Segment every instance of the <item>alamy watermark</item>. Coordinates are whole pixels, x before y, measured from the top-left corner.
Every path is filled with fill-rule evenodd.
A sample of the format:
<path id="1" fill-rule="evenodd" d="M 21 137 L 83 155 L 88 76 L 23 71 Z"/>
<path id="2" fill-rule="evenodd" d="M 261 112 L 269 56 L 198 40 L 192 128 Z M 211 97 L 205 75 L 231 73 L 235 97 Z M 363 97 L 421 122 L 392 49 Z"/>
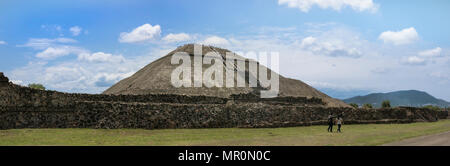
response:
<path id="1" fill-rule="evenodd" d="M 270 55 L 266 52 L 259 52 L 257 55 L 255 52 L 239 53 L 241 55 L 248 58 L 237 58 L 233 52 L 227 52 L 223 55 L 216 51 L 212 47 L 194 44 L 194 58 L 185 52 L 177 52 L 173 54 L 171 61 L 171 65 L 179 65 L 171 72 L 171 82 L 174 87 L 205 87 L 209 88 L 214 87 L 224 87 L 228 88 L 237 87 L 257 87 L 258 85 L 264 89 L 260 91 L 261 98 L 269 98 L 278 96 L 279 90 L 279 52 L 270 52 Z M 203 56 L 203 47 L 209 47 L 212 51 L 208 52 Z M 204 65 L 209 65 L 209 67 L 203 69 Z M 270 67 L 270 75 L 266 67 Z M 248 78 L 248 82 L 246 82 L 246 78 Z"/>

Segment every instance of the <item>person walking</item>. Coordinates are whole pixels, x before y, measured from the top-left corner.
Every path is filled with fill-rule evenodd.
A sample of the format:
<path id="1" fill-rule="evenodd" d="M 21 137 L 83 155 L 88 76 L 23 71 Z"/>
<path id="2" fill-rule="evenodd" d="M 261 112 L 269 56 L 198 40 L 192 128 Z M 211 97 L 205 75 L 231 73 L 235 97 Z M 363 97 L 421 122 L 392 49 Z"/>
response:
<path id="1" fill-rule="evenodd" d="M 333 120 L 333 115 L 331 112 L 330 115 L 328 117 L 328 132 L 332 132 L 334 123 Z"/>
<path id="2" fill-rule="evenodd" d="M 337 119 L 337 123 L 338 127 L 337 132 L 341 132 L 341 126 L 343 122 L 342 116 L 339 116 Z"/>

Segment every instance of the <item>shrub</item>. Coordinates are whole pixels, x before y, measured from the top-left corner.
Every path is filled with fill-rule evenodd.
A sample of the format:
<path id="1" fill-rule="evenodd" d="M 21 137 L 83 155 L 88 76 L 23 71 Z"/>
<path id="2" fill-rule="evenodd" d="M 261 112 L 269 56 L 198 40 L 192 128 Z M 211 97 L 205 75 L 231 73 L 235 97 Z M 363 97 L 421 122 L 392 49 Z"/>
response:
<path id="1" fill-rule="evenodd" d="M 349 105 L 355 108 L 358 108 L 360 106 L 358 104 L 354 103 L 350 103 Z"/>
<path id="2" fill-rule="evenodd" d="M 363 105 L 363 108 L 369 109 L 373 108 L 372 104 L 367 103 Z"/>
<path id="3" fill-rule="evenodd" d="M 429 105 L 425 105 L 427 106 L 423 106 L 422 108 L 426 108 L 426 109 L 438 111 L 442 109 L 441 108 L 437 106 Z"/>
<path id="4" fill-rule="evenodd" d="M 388 100 L 386 100 L 382 102 L 382 108 L 390 108 L 391 106 L 390 101 Z"/>
<path id="5" fill-rule="evenodd" d="M 28 84 L 29 89 L 30 88 L 42 90 L 45 90 L 45 87 L 41 84 L 31 83 L 33 84 Z"/>

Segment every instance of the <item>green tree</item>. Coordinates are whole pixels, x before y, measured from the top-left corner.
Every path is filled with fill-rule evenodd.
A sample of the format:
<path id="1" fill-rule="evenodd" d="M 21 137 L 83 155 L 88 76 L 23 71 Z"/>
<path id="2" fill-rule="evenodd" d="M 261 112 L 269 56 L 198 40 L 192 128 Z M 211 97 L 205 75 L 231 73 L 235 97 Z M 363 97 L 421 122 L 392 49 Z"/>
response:
<path id="1" fill-rule="evenodd" d="M 363 105 L 363 108 L 369 109 L 373 108 L 372 104 L 367 103 Z"/>
<path id="2" fill-rule="evenodd" d="M 355 108 L 358 108 L 360 106 L 358 104 L 354 103 L 350 103 L 349 105 Z"/>
<path id="3" fill-rule="evenodd" d="M 442 109 L 443 108 L 441 108 L 437 106 L 429 105 L 425 105 L 427 106 L 423 106 L 422 108 L 426 108 L 426 109 L 438 111 Z"/>
<path id="4" fill-rule="evenodd" d="M 389 100 L 386 100 L 382 102 L 382 108 L 391 108 L 391 105 Z"/>
<path id="5" fill-rule="evenodd" d="M 28 84 L 28 87 L 31 88 L 36 89 L 43 90 L 47 89 L 41 84 L 33 83 L 32 84 Z"/>

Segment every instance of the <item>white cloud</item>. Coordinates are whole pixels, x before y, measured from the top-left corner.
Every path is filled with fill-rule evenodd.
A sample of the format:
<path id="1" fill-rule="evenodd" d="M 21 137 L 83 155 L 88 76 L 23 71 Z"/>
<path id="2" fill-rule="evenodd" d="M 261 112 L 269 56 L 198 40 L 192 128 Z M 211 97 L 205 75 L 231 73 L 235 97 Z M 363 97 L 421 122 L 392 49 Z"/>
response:
<path id="1" fill-rule="evenodd" d="M 328 82 L 316 81 L 312 81 L 304 80 L 304 82 L 311 86 L 315 87 L 313 88 L 330 89 L 340 90 L 345 91 L 358 90 L 362 87 L 357 86 L 353 86 L 346 84 L 336 84 Z"/>
<path id="2" fill-rule="evenodd" d="M 62 34 L 63 28 L 59 25 L 41 25 L 41 28 L 52 33 L 55 33 L 61 35 L 59 36 L 63 36 L 63 32 Z"/>
<path id="3" fill-rule="evenodd" d="M 370 0 L 278 0 L 278 4 L 281 5 L 286 5 L 291 8 L 298 8 L 303 12 L 307 12 L 315 5 L 323 9 L 327 9 L 330 8 L 334 10 L 339 11 L 343 8 L 348 6 L 352 8 L 352 9 L 360 12 L 363 11 L 376 12 L 378 8 L 379 5 L 372 2 L 374 1 Z"/>
<path id="4" fill-rule="evenodd" d="M 353 87 L 373 88 L 375 77 L 371 78 L 371 69 L 378 67 L 389 67 L 397 62 L 392 61 L 384 62 L 385 58 L 381 57 L 378 49 L 374 49 L 374 44 L 360 38 L 358 33 L 346 28 L 336 28 L 334 24 L 326 30 L 315 31 L 313 34 L 308 30 L 294 32 L 262 33 L 254 31 L 247 36 L 235 36 L 229 39 L 230 45 L 223 47 L 238 53 L 240 52 L 247 53 L 249 50 L 257 53 L 260 51 L 269 52 L 279 52 L 280 58 L 280 73 L 284 76 L 296 79 L 323 82 L 328 82 L 334 84 L 348 84 Z M 255 32 L 257 35 L 250 34 Z"/>
<path id="5" fill-rule="evenodd" d="M 372 42 L 367 40 L 358 32 L 351 28 L 344 27 L 339 24 L 327 25 L 318 29 L 305 29 L 294 32 L 264 33 L 260 33 L 255 30 L 247 33 L 247 35 L 235 36 L 224 36 L 229 41 L 230 45 L 223 47 L 235 52 L 262 51 L 270 52 L 274 51 L 280 53 L 280 72 L 283 76 L 301 80 L 310 83 L 318 87 L 333 87 L 340 90 L 360 90 L 368 90 L 372 92 L 384 92 L 402 89 L 421 89 L 438 96 L 444 96 L 448 97 L 449 90 L 444 90 L 446 86 L 434 86 L 438 83 L 429 79 L 428 73 L 437 69 L 449 69 L 447 61 L 445 61 L 446 56 L 436 61 L 436 64 L 419 67 L 408 65 L 402 60 L 408 61 L 408 58 L 403 56 L 412 56 L 416 55 L 419 59 L 424 58 L 417 55 L 415 49 L 396 47 L 387 47 L 379 42 Z M 362 53 L 359 58 L 350 58 L 342 56 L 337 57 L 327 56 L 320 56 L 315 52 L 310 50 L 312 46 L 301 48 L 303 41 L 305 47 L 308 43 L 321 43 L 328 42 L 346 49 L 354 48 Z M 413 57 L 411 61 L 420 64 L 420 60 L 416 62 Z M 304 42 L 303 39 L 311 37 Z M 441 47 L 444 53 L 445 48 Z M 424 63 L 429 63 L 426 59 Z"/>
<path id="6" fill-rule="evenodd" d="M 60 46 L 58 47 L 49 47 L 41 52 L 37 53 L 36 56 L 36 57 L 44 59 L 53 59 L 59 57 L 68 55 L 73 54 L 80 54 L 86 52 L 88 52 L 87 51 L 81 48 L 69 46 Z"/>
<path id="7" fill-rule="evenodd" d="M 301 47 L 306 47 L 312 45 L 316 42 L 317 39 L 313 37 L 309 36 L 309 37 L 304 38 L 301 43 Z"/>
<path id="8" fill-rule="evenodd" d="M 25 85 L 23 81 L 19 80 L 11 80 L 9 81 L 17 85 L 23 85 L 24 86 Z"/>
<path id="9" fill-rule="evenodd" d="M 411 56 L 404 58 L 403 58 L 401 62 L 404 64 L 411 65 L 425 65 L 429 62 L 435 63 L 437 62 L 433 61 L 442 56 L 441 55 L 442 50 L 440 47 L 436 47 L 436 48 L 428 50 L 418 52 L 417 55 L 418 56 Z"/>
<path id="10" fill-rule="evenodd" d="M 20 80 L 31 83 L 41 83 L 49 89 L 67 92 L 90 93 L 100 93 L 117 81 L 129 76 L 144 66 L 158 57 L 160 53 L 165 52 L 157 49 L 144 56 L 139 56 L 128 59 L 121 55 L 115 55 L 103 52 L 95 52 L 91 53 L 91 51 L 83 48 L 69 45 L 77 41 L 69 38 L 61 38 L 51 39 L 43 38 L 41 39 L 29 39 L 28 43 L 21 46 L 24 47 L 31 47 L 40 51 L 36 54 L 37 59 L 30 61 L 28 65 L 14 69 L 10 76 L 11 80 Z M 76 55 L 78 59 L 68 58 L 52 60 L 56 58 L 70 55 Z M 53 61 L 49 64 L 48 59 Z M 174 48 L 169 49 L 173 50 Z"/>
<path id="11" fill-rule="evenodd" d="M 427 61 L 426 60 L 426 59 L 416 56 L 411 56 L 409 57 L 408 57 L 404 59 L 403 58 L 403 63 L 409 65 L 425 65 Z"/>
<path id="12" fill-rule="evenodd" d="M 191 36 L 189 34 L 183 33 L 173 34 L 171 33 L 167 35 L 161 40 L 163 40 L 170 43 L 175 42 L 179 42 L 186 41 L 191 39 Z"/>
<path id="13" fill-rule="evenodd" d="M 259 31 L 263 33 L 278 32 L 291 32 L 297 30 L 297 28 L 295 27 L 284 27 L 268 26 L 263 26 L 265 27 L 261 27 Z"/>
<path id="14" fill-rule="evenodd" d="M 43 38 L 30 38 L 27 43 L 23 45 L 19 45 L 19 47 L 29 47 L 37 49 L 44 49 L 49 47 L 52 46 L 63 44 L 76 43 L 77 41 L 73 39 L 67 38 L 57 38 L 53 39 Z"/>
<path id="15" fill-rule="evenodd" d="M 70 50 L 69 52 L 68 49 L 62 48 L 57 48 L 49 47 L 43 51 L 36 54 L 36 57 L 40 58 L 49 59 L 58 57 L 63 56 L 70 54 Z"/>
<path id="16" fill-rule="evenodd" d="M 418 55 L 424 57 L 436 57 L 441 55 L 442 49 L 439 47 L 435 47 L 437 48 L 432 49 L 419 52 Z"/>
<path id="17" fill-rule="evenodd" d="M 78 55 L 78 60 L 82 61 L 93 62 L 103 62 L 116 63 L 120 63 L 125 61 L 125 58 L 121 55 L 114 55 L 106 53 L 101 52 L 97 52 L 92 54 L 87 53 L 83 53 Z"/>
<path id="18" fill-rule="evenodd" d="M 81 33 L 82 29 L 82 28 L 78 26 L 73 26 L 75 27 L 72 27 L 69 29 L 71 32 L 73 36 L 77 36 Z"/>
<path id="19" fill-rule="evenodd" d="M 201 44 L 217 46 L 225 46 L 230 44 L 228 40 L 227 39 L 216 36 L 211 36 L 200 42 Z"/>
<path id="20" fill-rule="evenodd" d="M 0 39 L 0 45 L 7 44 L 5 41 L 1 41 Z"/>
<path id="21" fill-rule="evenodd" d="M 371 72 L 375 74 L 385 74 L 391 71 L 389 70 L 391 69 L 381 67 L 377 67 L 371 70 Z"/>
<path id="22" fill-rule="evenodd" d="M 417 40 L 418 40 L 419 36 L 414 27 L 409 27 L 411 28 L 407 28 L 400 31 L 386 31 L 382 33 L 379 35 L 379 39 L 384 41 L 384 43 L 391 43 L 395 45 L 400 45 L 409 44 Z"/>
<path id="23" fill-rule="evenodd" d="M 155 59 L 150 56 L 143 56 L 130 59 L 126 59 L 122 62 L 92 63 L 87 61 L 75 61 L 71 60 L 67 61 L 52 63 L 40 63 L 32 62 L 26 66 L 15 69 L 11 73 L 10 78 L 16 80 L 21 80 L 32 83 L 41 83 L 49 89 L 51 89 L 66 92 L 89 93 L 100 93 L 110 86 L 118 81 L 131 75 L 149 62 Z"/>
<path id="24" fill-rule="evenodd" d="M 109 87 L 117 82 L 134 74 L 134 72 L 129 72 L 127 73 L 101 73 L 95 76 L 95 85 L 99 87 L 105 87 L 109 88 Z"/>
<path id="25" fill-rule="evenodd" d="M 28 65 L 14 69 L 8 76 L 12 80 L 21 80 L 27 83 L 41 83 L 49 89 L 66 92 L 89 93 L 100 93 L 118 81 L 132 75 L 134 73 L 160 56 L 159 53 L 166 53 L 168 52 L 157 49 L 147 54 L 130 58 L 126 58 L 121 55 L 115 55 L 103 52 L 90 53 L 88 51 L 78 54 L 78 59 L 63 59 L 49 63 L 45 61 L 31 61 Z M 174 48 L 169 49 L 173 50 Z"/>
<path id="26" fill-rule="evenodd" d="M 437 59 L 436 64 L 417 67 L 398 64 L 426 64 L 430 62 L 429 57 L 419 55 L 419 51 L 408 48 L 386 47 L 380 42 L 370 42 L 363 39 L 357 31 L 335 24 L 327 24 L 316 28 L 310 25 L 308 29 L 300 29 L 293 31 L 288 31 L 275 28 L 269 32 L 258 32 L 259 28 L 244 35 L 234 36 L 232 35 L 216 37 L 205 34 L 189 34 L 193 39 L 200 42 L 221 43 L 220 47 L 226 48 L 232 51 L 241 51 L 245 53 L 249 51 L 264 51 L 268 52 L 275 51 L 280 53 L 280 73 L 284 76 L 305 81 L 319 87 L 331 87 L 337 89 L 369 89 L 375 91 L 386 91 L 402 89 L 416 89 L 429 87 L 428 92 L 439 95 L 448 97 L 448 86 L 435 86 L 438 78 L 432 80 L 429 73 L 433 71 L 447 71 L 449 65 L 447 56 L 432 57 Z M 77 92 L 100 93 L 114 83 L 128 76 L 159 57 L 176 48 L 176 44 L 167 42 L 159 42 L 154 51 L 146 55 L 132 58 L 128 57 L 121 61 L 104 61 L 106 56 L 93 56 L 94 53 L 89 52 L 82 57 L 78 53 L 79 59 L 69 60 L 61 58 L 65 62 L 57 61 L 46 64 L 38 64 L 34 62 L 24 67 L 14 70 L 10 76 L 11 80 L 22 80 L 27 83 L 39 82 L 51 89 L 68 92 Z M 341 50 L 344 54 L 338 54 L 332 50 Z M 443 46 L 440 54 L 444 54 L 445 48 Z M 113 54 L 109 55 L 118 56 Z"/>
<path id="27" fill-rule="evenodd" d="M 337 57 L 348 57 L 357 58 L 362 56 L 362 54 L 361 50 L 356 47 L 360 44 L 353 43 L 357 41 L 357 40 L 352 41 L 344 39 L 334 38 L 335 39 L 329 38 L 325 38 L 322 36 L 320 41 L 316 37 L 312 37 L 310 36 L 305 38 L 301 41 L 300 47 L 305 50 L 308 51 L 312 52 L 313 54 L 326 56 Z"/>
<path id="28" fill-rule="evenodd" d="M 36 54 L 36 57 L 47 60 L 56 59 L 54 58 L 70 55 L 77 55 L 79 61 L 89 62 L 94 63 L 120 63 L 126 60 L 125 59 L 122 55 L 113 55 L 108 53 L 100 52 L 90 53 L 90 51 L 82 48 L 70 46 L 59 46 L 57 47 L 49 47 L 46 49 Z"/>
<path id="29" fill-rule="evenodd" d="M 429 75 L 429 76 L 443 80 L 450 80 L 450 74 L 448 72 L 438 71 L 434 71 L 433 73 L 432 71 Z"/>
<path id="30" fill-rule="evenodd" d="M 145 24 L 143 25 L 138 27 L 134 29 L 130 32 L 123 32 L 121 33 L 119 38 L 119 42 L 124 43 L 133 43 L 146 41 L 160 36 L 161 30 L 160 26 L 158 25 L 153 26 L 149 24 Z"/>
<path id="31" fill-rule="evenodd" d="M 67 65 L 67 66 L 62 65 L 58 65 L 56 66 L 51 66 L 47 68 L 44 69 L 45 72 L 43 76 L 46 81 L 47 82 L 51 80 L 58 80 L 59 83 L 56 83 L 57 86 L 64 83 L 65 82 L 73 82 L 82 79 L 84 79 L 82 73 L 84 69 L 80 67 L 76 67 Z"/>

